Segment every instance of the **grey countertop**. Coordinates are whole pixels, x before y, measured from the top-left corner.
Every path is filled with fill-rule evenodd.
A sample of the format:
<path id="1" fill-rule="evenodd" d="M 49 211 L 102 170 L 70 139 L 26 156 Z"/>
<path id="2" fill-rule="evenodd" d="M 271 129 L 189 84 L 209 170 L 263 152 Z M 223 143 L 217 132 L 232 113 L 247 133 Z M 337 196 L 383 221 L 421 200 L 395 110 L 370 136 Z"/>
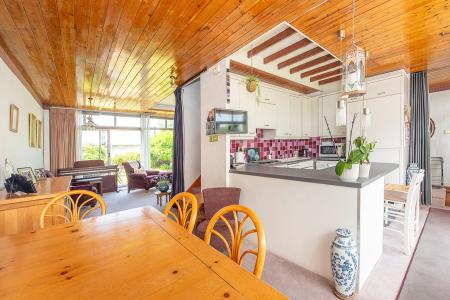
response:
<path id="1" fill-rule="evenodd" d="M 279 168 L 271 166 L 256 165 L 254 164 L 245 165 L 235 169 L 230 169 L 230 173 L 274 178 L 323 184 L 359 188 L 363 187 L 395 170 L 398 168 L 398 164 L 388 163 L 372 163 L 369 178 L 358 178 L 357 181 L 352 182 L 342 181 L 335 173 L 334 167 L 320 170 L 299 169 L 287 168 Z"/>

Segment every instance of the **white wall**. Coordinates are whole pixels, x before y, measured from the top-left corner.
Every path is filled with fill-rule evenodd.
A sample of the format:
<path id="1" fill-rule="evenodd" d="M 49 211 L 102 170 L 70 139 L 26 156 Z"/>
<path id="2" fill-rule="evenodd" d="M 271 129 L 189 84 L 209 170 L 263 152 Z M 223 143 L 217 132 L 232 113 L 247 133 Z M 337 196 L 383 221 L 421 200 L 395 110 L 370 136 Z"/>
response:
<path id="1" fill-rule="evenodd" d="M 214 108 L 226 108 L 227 97 L 226 86 L 226 75 L 227 61 L 223 60 L 217 64 L 221 69 L 218 73 L 215 66 L 202 73 L 200 78 L 201 94 L 201 113 L 200 117 L 201 135 L 201 164 L 202 188 L 227 186 L 228 181 L 229 161 L 228 155 L 230 146 L 228 135 L 219 135 L 219 140 L 216 142 L 209 142 L 208 136 L 206 136 L 206 124 L 208 112 Z"/>
<path id="2" fill-rule="evenodd" d="M 9 159 L 15 167 L 22 167 L 43 168 L 43 149 L 31 148 L 28 145 L 28 119 L 29 113 L 33 113 L 39 120 L 43 120 L 43 110 L 42 108 L 24 86 L 0 58 L 0 168 L 3 169 L 5 157 Z M 10 132 L 9 125 L 10 103 L 16 105 L 19 109 L 19 120 L 18 133 Z"/>
<path id="3" fill-rule="evenodd" d="M 431 157 L 443 157 L 444 161 L 444 185 L 449 186 L 450 184 L 450 134 L 444 134 L 444 130 L 450 130 L 450 89 L 445 91 L 437 92 L 429 94 L 430 110 L 430 117 L 435 121 L 436 129 L 435 135 L 431 139 L 430 143 Z"/>
<path id="4" fill-rule="evenodd" d="M 182 98 L 183 106 L 184 136 L 184 177 L 185 189 L 189 188 L 192 184 L 201 174 L 201 143 L 200 126 L 201 122 L 200 103 L 200 80 L 182 89 L 183 90 Z"/>

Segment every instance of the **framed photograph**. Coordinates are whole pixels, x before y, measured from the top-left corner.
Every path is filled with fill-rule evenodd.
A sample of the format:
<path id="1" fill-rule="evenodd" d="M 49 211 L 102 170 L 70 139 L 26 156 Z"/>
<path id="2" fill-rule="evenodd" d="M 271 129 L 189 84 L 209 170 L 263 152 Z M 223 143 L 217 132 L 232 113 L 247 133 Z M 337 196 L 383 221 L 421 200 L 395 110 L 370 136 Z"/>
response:
<path id="1" fill-rule="evenodd" d="M 40 169 L 36 169 L 34 170 L 34 174 L 35 176 L 37 181 L 44 180 L 48 179 L 47 178 L 46 176 L 45 169 L 43 168 L 38 168 Z"/>
<path id="2" fill-rule="evenodd" d="M 37 119 L 35 115 L 31 113 L 29 115 L 29 147 L 33 147 L 32 148 L 36 147 L 36 132 L 37 134 L 36 126 L 37 122 L 36 121 Z"/>
<path id="3" fill-rule="evenodd" d="M 18 131 L 19 112 L 19 108 L 13 104 L 11 104 L 10 107 L 10 122 L 9 127 L 10 131 L 17 133 Z"/>
<path id="4" fill-rule="evenodd" d="M 30 167 L 25 167 L 21 168 L 17 168 L 17 173 L 21 175 L 26 177 L 28 180 L 34 182 L 32 183 L 36 183 L 36 178 L 32 168 Z"/>
<path id="5" fill-rule="evenodd" d="M 43 124 L 41 120 L 36 120 L 36 147 L 38 148 L 42 148 L 43 142 Z"/>

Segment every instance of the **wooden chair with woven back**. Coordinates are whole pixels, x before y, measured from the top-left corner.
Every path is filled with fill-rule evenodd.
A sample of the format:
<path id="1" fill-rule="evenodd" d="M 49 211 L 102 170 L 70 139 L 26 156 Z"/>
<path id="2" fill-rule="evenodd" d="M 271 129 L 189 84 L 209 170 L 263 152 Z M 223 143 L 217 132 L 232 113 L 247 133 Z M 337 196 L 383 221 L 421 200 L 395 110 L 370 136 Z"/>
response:
<path id="1" fill-rule="evenodd" d="M 182 192 L 174 196 L 166 206 L 164 210 L 164 214 L 169 218 L 171 218 L 191 234 L 195 226 L 198 210 L 198 205 L 196 197 L 192 194 L 187 192 Z"/>
<path id="2" fill-rule="evenodd" d="M 244 257 L 248 254 L 252 254 L 256 256 L 256 262 L 252 273 L 259 278 L 261 277 L 264 265 L 266 250 L 266 244 L 264 231 L 261 223 L 258 217 L 251 209 L 241 205 L 230 205 L 219 210 L 211 219 L 207 227 L 204 239 L 206 243 L 210 244 L 212 235 L 217 236 L 224 243 L 228 257 L 240 265 L 242 265 Z M 242 251 L 244 240 L 252 234 L 256 234 L 257 238 L 257 250 L 250 249 Z M 215 229 L 216 224 L 222 228 L 224 223 L 228 231 L 227 237 Z M 249 219 L 252 223 L 245 224 Z M 252 227 L 248 225 L 253 225 L 253 230 Z"/>
<path id="3" fill-rule="evenodd" d="M 40 219 L 40 227 L 45 229 L 46 222 L 46 218 L 50 218 L 54 219 L 59 218 L 70 223 L 79 221 L 83 219 L 95 210 L 100 209 L 101 216 L 106 214 L 106 206 L 103 198 L 99 195 L 93 192 L 85 190 L 71 190 L 73 191 L 66 192 L 59 195 L 50 201 L 41 212 Z"/>

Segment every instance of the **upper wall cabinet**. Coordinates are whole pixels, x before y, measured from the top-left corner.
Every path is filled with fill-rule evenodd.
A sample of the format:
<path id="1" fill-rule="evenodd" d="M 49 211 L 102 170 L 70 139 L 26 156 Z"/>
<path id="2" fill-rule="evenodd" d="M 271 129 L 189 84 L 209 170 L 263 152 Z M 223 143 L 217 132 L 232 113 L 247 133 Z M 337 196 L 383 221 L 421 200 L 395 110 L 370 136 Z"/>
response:
<path id="1" fill-rule="evenodd" d="M 312 137 L 319 136 L 319 104 L 320 98 L 306 98 L 306 97 L 302 99 L 302 137 Z"/>
<path id="2" fill-rule="evenodd" d="M 346 136 L 346 126 L 336 126 L 336 113 L 337 101 L 339 100 L 340 94 L 336 93 L 336 94 L 327 95 L 322 97 L 321 102 L 321 114 L 322 118 L 321 123 L 321 136 L 329 137 L 328 129 L 325 121 L 325 117 L 327 119 L 331 133 L 334 137 L 341 136 Z"/>
<path id="3" fill-rule="evenodd" d="M 255 118 L 256 100 L 256 93 L 249 93 L 246 89 L 245 83 L 241 80 L 232 78 L 230 80 L 230 102 L 228 108 L 238 110 L 243 110 L 248 112 L 247 119 L 248 117 L 248 134 L 232 135 L 234 136 L 243 138 L 248 137 L 250 138 L 255 136 L 256 132 Z"/>

